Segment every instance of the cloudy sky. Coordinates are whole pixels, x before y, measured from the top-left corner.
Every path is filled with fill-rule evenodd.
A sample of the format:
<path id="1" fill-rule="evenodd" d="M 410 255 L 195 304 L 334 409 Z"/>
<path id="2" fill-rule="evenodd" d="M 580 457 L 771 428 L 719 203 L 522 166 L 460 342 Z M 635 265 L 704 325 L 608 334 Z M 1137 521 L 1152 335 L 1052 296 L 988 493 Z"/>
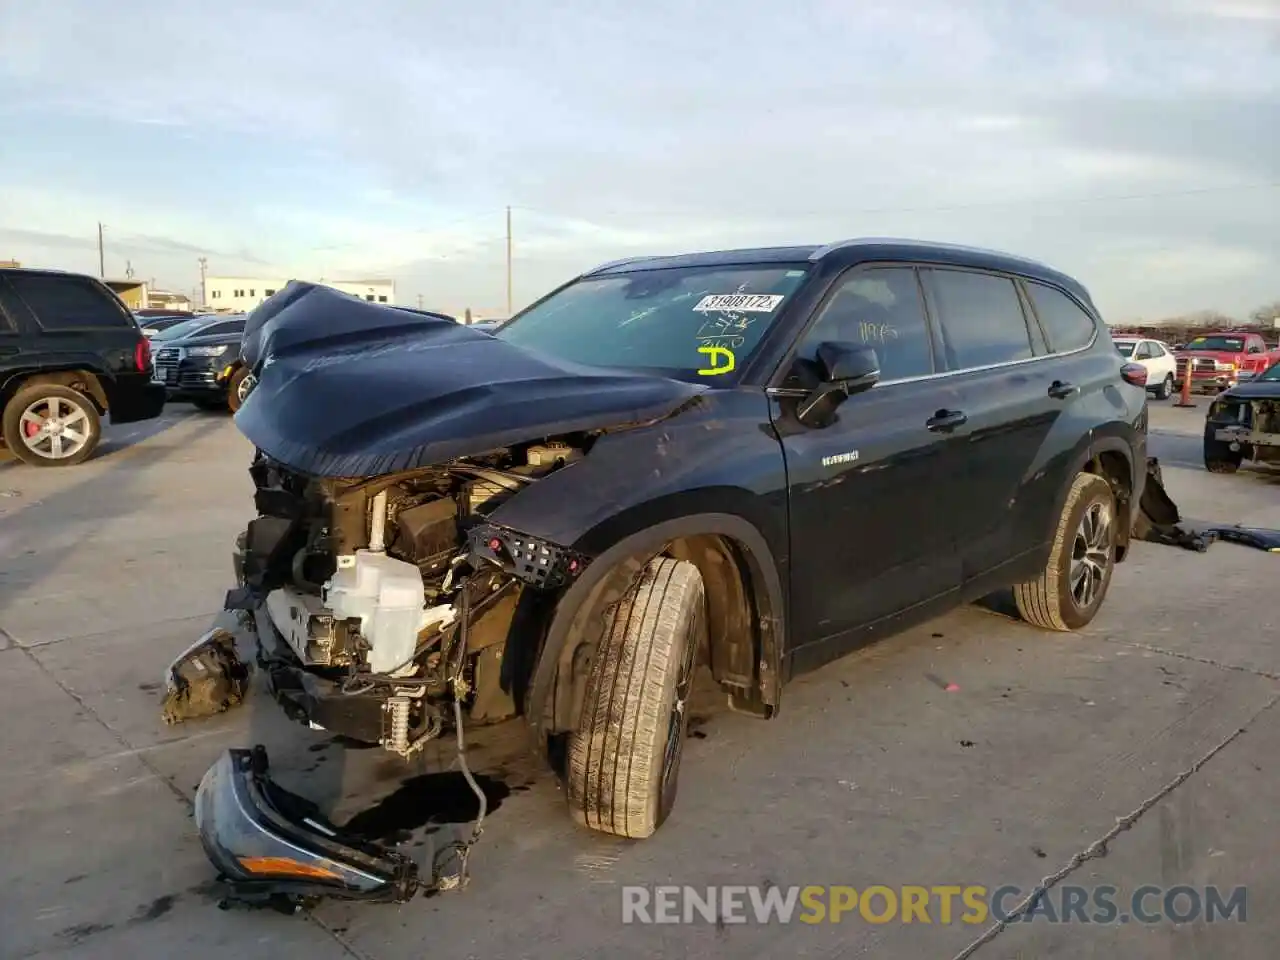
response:
<path id="1" fill-rule="evenodd" d="M 197 284 L 199 255 L 216 275 L 394 276 L 404 302 L 491 314 L 505 311 L 505 207 L 513 207 L 517 307 L 584 267 L 625 254 L 890 234 L 994 246 L 1037 257 L 1080 275 L 1111 318 L 1154 317 L 1209 307 L 1239 315 L 1280 297 L 1280 0 L 645 0 L 361 0 L 125 0 L 0 0 L 0 258 L 97 272 L 96 224 L 104 222 L 108 275 L 136 274 L 188 292 Z"/>

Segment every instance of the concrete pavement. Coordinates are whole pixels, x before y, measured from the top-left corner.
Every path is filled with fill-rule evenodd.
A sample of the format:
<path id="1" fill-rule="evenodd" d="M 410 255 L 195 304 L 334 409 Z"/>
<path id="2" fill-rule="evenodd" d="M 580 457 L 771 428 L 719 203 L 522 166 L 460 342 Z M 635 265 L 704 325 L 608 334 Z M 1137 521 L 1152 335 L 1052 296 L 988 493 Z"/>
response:
<path id="1" fill-rule="evenodd" d="M 229 544 L 251 512 L 247 446 L 228 419 L 175 408 L 144 429 L 117 431 L 102 455 L 81 468 L 53 472 L 0 463 L 0 839 L 0 957 L 212 956 L 391 958 L 432 953 L 453 957 L 701 956 L 912 957 L 1269 957 L 1280 928 L 1273 798 L 1280 787 L 1280 651 L 1276 650 L 1275 557 L 1222 542 L 1201 555 L 1142 543 L 1118 571 L 1105 610 L 1082 636 L 1050 636 L 974 606 L 836 663 L 788 688 L 781 716 L 766 724 L 701 704 L 675 815 L 655 838 L 636 844 L 595 837 L 570 823 L 555 781 L 528 760 L 515 729 L 477 736 L 473 768 L 482 773 L 492 812 L 467 891 L 390 907 L 326 904 L 308 918 L 215 910 L 207 864 L 190 823 L 190 801 L 202 772 L 224 747 L 266 743 L 280 781 L 318 800 L 339 823 L 351 820 L 421 856 L 470 815 L 449 744 L 439 744 L 411 770 L 377 750 L 353 750 L 283 719 L 274 704 L 257 700 L 220 719 L 166 729 L 157 714 L 164 665 L 210 623 L 230 579 Z M 921 885 L 974 884 L 1030 890 L 1050 876 L 1058 886 L 1248 886 L 1248 921 L 1213 924 L 871 923 L 852 915 L 839 924 L 634 926 L 621 924 L 621 884 Z M 1268 471 L 1214 477 L 1196 468 L 1202 414 L 1153 403 L 1152 447 L 1186 516 L 1280 527 L 1280 480 Z"/>

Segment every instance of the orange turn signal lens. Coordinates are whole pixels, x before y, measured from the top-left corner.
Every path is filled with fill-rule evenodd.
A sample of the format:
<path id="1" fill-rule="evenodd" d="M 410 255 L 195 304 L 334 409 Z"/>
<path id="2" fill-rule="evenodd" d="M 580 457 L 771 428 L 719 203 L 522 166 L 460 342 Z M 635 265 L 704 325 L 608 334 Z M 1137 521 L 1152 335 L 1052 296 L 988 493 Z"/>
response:
<path id="1" fill-rule="evenodd" d="M 288 857 L 242 857 L 237 859 L 242 867 L 251 873 L 258 874 L 286 875 L 304 877 L 341 880 L 340 875 L 323 867 L 303 863 Z"/>

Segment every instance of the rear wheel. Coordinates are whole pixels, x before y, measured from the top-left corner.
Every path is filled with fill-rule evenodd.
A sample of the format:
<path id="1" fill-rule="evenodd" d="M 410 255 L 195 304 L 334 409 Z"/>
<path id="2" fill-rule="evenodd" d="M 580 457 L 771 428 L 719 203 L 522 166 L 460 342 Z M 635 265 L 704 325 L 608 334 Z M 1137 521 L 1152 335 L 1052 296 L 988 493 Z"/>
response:
<path id="1" fill-rule="evenodd" d="M 101 434 L 100 418 L 92 401 L 84 395 L 66 386 L 36 383 L 21 389 L 6 405 L 3 412 L 3 435 L 5 443 L 14 456 L 27 463 L 38 466 L 73 466 L 88 460 L 97 448 Z"/>
<path id="2" fill-rule="evenodd" d="M 1108 480 L 1095 474 L 1083 473 L 1075 478 L 1066 498 L 1045 570 L 1038 579 L 1014 586 L 1014 600 L 1023 619 L 1043 629 L 1065 632 L 1081 629 L 1090 623 L 1100 608 L 1108 589 L 1115 564 L 1117 520 L 1115 497 Z"/>
<path id="3" fill-rule="evenodd" d="M 580 729 L 569 738 L 566 779 L 568 801 L 575 820 L 592 829 L 629 838 L 647 838 L 663 824 L 674 805 L 678 772 L 688 728 L 687 701 L 692 684 L 695 661 L 705 630 L 705 590 L 697 567 L 687 562 L 660 557 L 650 562 L 614 609 L 587 682 Z"/>

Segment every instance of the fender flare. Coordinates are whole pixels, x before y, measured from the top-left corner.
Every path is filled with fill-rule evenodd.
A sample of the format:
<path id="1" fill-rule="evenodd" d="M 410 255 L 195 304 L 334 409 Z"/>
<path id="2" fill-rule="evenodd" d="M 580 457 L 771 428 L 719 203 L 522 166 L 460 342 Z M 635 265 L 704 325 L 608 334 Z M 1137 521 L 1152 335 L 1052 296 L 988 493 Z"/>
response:
<path id="1" fill-rule="evenodd" d="M 1131 501 L 1128 506 L 1129 526 L 1131 527 L 1135 515 L 1134 504 L 1145 479 L 1145 473 L 1140 475 L 1133 458 L 1133 451 L 1123 438 L 1109 434 L 1099 435 L 1094 434 L 1078 447 L 1071 460 L 1064 482 L 1056 495 L 1047 542 L 1052 542 L 1053 534 L 1064 506 L 1073 481 L 1095 459 L 1101 454 L 1114 452 L 1122 455 L 1128 465 Z M 1127 545 L 1130 533 L 1130 529 L 1121 529 L 1122 544 Z"/>
<path id="2" fill-rule="evenodd" d="M 54 364 L 13 371 L 5 376 L 0 389 L 0 407 L 27 384 L 35 382 L 60 385 L 69 387 L 81 380 L 85 382 L 86 391 L 97 407 L 100 415 L 110 412 L 110 389 L 114 384 L 110 376 L 90 363 L 59 362 Z"/>
<path id="3" fill-rule="evenodd" d="M 622 536 L 593 558 L 585 571 L 558 599 L 544 635 L 528 689 L 525 714 L 538 750 L 546 750 L 548 732 L 564 730 L 575 704 L 572 684 L 556 682 L 573 674 L 581 644 L 569 642 L 576 629 L 614 593 L 620 596 L 647 562 L 672 540 L 692 535 L 719 535 L 736 542 L 745 550 L 750 580 L 746 590 L 756 607 L 756 633 L 757 693 L 776 712 L 780 700 L 782 658 L 785 647 L 785 595 L 776 557 L 763 534 L 747 520 L 735 514 L 701 513 L 673 517 Z M 590 532 L 581 541 L 591 541 Z"/>

